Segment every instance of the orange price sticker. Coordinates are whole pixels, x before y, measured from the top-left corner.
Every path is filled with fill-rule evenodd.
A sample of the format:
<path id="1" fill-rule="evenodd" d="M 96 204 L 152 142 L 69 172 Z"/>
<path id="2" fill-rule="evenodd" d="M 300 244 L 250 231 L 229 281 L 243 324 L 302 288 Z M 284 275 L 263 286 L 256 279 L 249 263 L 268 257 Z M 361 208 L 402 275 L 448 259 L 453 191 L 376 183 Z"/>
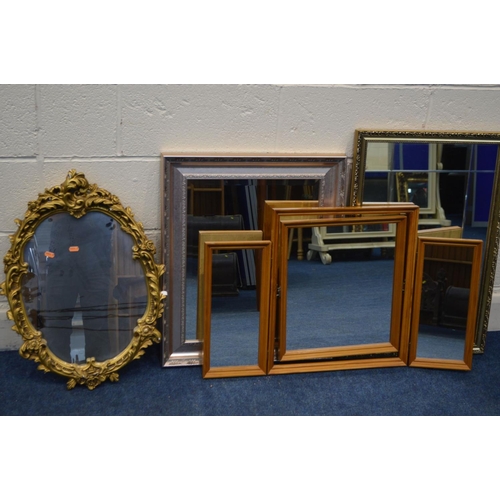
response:
<path id="1" fill-rule="evenodd" d="M 43 254 L 48 258 L 54 258 L 55 256 L 55 254 L 53 252 L 47 251 Z"/>
<path id="2" fill-rule="evenodd" d="M 79 251 L 79 247 L 77 246 L 71 246 L 70 248 L 69 246 L 69 251 L 72 252 L 77 252 Z"/>

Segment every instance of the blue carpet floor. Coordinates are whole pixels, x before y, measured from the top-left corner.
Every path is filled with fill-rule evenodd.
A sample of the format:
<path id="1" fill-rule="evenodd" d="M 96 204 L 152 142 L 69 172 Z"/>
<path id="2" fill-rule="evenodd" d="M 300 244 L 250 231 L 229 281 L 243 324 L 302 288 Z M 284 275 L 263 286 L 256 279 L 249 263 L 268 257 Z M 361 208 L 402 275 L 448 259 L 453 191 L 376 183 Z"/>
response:
<path id="1" fill-rule="evenodd" d="M 314 415 L 383 415 L 460 415 L 467 416 L 500 415 L 500 332 L 489 333 L 485 354 L 474 356 L 472 372 L 462 372 L 409 368 L 396 368 L 230 379 L 202 380 L 200 367 L 161 368 L 159 345 L 150 347 L 143 358 L 133 362 L 121 370 L 119 383 L 106 382 L 93 391 L 80 387 L 67 391 L 64 377 L 41 373 L 33 362 L 22 359 L 17 352 L 0 352 L 0 415 L 169 415 L 174 416 L 197 415 L 299 415 L 303 416 Z"/>

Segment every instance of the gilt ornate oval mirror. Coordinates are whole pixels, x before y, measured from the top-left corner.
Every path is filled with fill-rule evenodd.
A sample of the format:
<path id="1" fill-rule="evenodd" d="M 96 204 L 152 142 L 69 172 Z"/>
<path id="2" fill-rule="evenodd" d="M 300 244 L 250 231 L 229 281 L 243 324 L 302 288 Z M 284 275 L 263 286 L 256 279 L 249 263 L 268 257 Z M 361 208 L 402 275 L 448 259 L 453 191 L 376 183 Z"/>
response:
<path id="1" fill-rule="evenodd" d="M 19 230 L 11 237 L 12 245 L 4 260 L 6 280 L 2 285 L 2 293 L 7 296 L 10 309 L 7 316 L 16 323 L 13 327 L 23 338 L 24 342 L 20 349 L 21 356 L 39 363 L 39 370 L 55 373 L 70 378 L 66 385 L 70 389 L 78 384 L 93 389 L 107 379 L 117 382 L 119 369 L 144 353 L 144 348 L 161 339 L 161 334 L 155 327 L 157 319 L 161 316 L 163 295 L 160 291 L 159 282 L 164 268 L 154 262 L 155 245 L 146 237 L 142 225 L 135 221 L 131 209 L 123 207 L 117 197 L 94 184 L 90 185 L 84 175 L 72 169 L 62 184 L 46 190 L 36 201 L 30 202 L 24 220 L 16 220 Z"/>

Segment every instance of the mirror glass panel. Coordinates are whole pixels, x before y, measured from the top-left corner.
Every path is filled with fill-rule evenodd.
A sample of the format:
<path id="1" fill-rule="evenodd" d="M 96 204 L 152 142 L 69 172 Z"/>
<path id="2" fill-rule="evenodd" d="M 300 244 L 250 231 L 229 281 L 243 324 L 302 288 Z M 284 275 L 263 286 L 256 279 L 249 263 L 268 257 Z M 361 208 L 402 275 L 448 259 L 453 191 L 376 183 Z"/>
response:
<path id="1" fill-rule="evenodd" d="M 421 229 L 437 226 L 462 226 L 466 237 L 470 234 L 482 234 L 485 239 L 492 194 L 493 179 L 497 162 L 498 146 L 491 144 L 437 142 L 433 143 L 387 142 L 367 142 L 363 202 L 408 201 L 417 204 L 420 208 L 421 217 L 419 223 Z"/>
<path id="2" fill-rule="evenodd" d="M 319 204 L 330 206 L 342 205 L 346 203 L 347 181 L 345 157 L 253 157 L 249 156 L 231 157 L 181 157 L 164 155 L 163 202 L 164 213 L 162 234 L 163 261 L 166 265 L 165 284 L 169 297 L 163 324 L 163 366 L 194 365 L 201 364 L 202 342 L 197 329 L 196 300 L 198 285 L 197 253 L 199 231 L 234 230 L 262 230 L 263 208 L 266 199 L 287 200 L 309 200 L 316 197 Z M 254 271 L 251 265 L 242 271 L 242 286 L 253 286 Z"/>
<path id="3" fill-rule="evenodd" d="M 237 296 L 224 297 L 212 293 L 210 334 L 211 352 L 210 363 L 212 367 L 255 365 L 258 359 L 259 329 L 260 314 L 258 310 L 257 295 L 256 289 L 240 290 Z"/>
<path id="4" fill-rule="evenodd" d="M 203 250 L 205 263 L 204 267 L 203 328 L 203 377 L 262 375 L 266 373 L 266 356 L 268 327 L 270 254 L 270 241 L 261 241 L 255 242 L 240 242 L 231 244 L 227 247 L 227 242 L 205 242 Z M 233 264 L 238 268 L 238 262 L 242 262 L 239 254 L 244 248 L 253 260 L 259 259 L 261 272 L 255 286 L 233 291 L 221 282 L 221 278 Z"/>
<path id="5" fill-rule="evenodd" d="M 323 232 L 336 239 L 335 249 L 330 251 L 332 262 L 326 267 L 319 258 L 310 254 L 311 260 L 299 261 L 292 254 L 287 263 L 286 314 L 286 350 L 333 347 L 386 342 L 390 342 L 392 300 L 394 275 L 395 224 L 354 224 L 330 227 L 324 226 L 303 229 L 306 238 L 311 237 L 314 232 Z M 367 328 L 366 318 L 370 318 L 370 328 Z"/>
<path id="6" fill-rule="evenodd" d="M 473 344 L 473 335 L 477 310 L 480 260 L 483 240 L 444 239 L 438 238 L 420 238 L 419 243 L 419 254 L 415 292 L 416 296 L 412 332 L 412 344 L 410 354 L 410 365 L 456 369 L 470 369 L 472 364 Z"/>
<path id="7" fill-rule="evenodd" d="M 475 335 L 475 348 L 478 353 L 484 350 L 496 263 L 499 210 L 498 197 L 498 175 L 500 134 L 495 133 L 375 131 L 358 130 L 356 134 L 351 204 L 358 206 L 365 202 L 382 201 L 411 201 L 420 206 L 419 235 L 435 234 L 436 229 L 460 228 L 462 238 L 483 240 L 484 252 L 482 267 L 478 322 Z"/>
<path id="8" fill-rule="evenodd" d="M 186 304 L 185 337 L 188 342 L 202 338 L 197 327 L 197 294 L 199 287 L 198 275 L 199 247 L 199 231 L 256 231 L 262 228 L 262 204 L 264 200 L 319 200 L 320 181 L 316 179 L 308 180 L 272 180 L 268 179 L 258 180 L 207 180 L 194 180 L 188 182 L 187 247 L 186 272 Z M 232 286 L 235 291 L 252 289 L 256 284 L 256 268 L 253 252 L 243 250 L 239 251 L 240 263 L 239 273 L 231 272 L 226 275 L 228 286 Z"/>
<path id="9" fill-rule="evenodd" d="M 40 330 L 50 350 L 63 361 L 70 363 L 85 363 L 88 357 L 100 361 L 115 357 L 129 345 L 138 319 L 145 313 L 147 305 L 147 292 L 145 276 L 140 262 L 132 259 L 132 248 L 134 244 L 132 237 L 124 232 L 112 217 L 96 211 L 90 212 L 78 219 L 65 212 L 55 213 L 40 224 L 24 248 L 24 258 L 28 265 L 28 273 L 23 276 L 22 291 L 24 306 L 33 327 Z"/>

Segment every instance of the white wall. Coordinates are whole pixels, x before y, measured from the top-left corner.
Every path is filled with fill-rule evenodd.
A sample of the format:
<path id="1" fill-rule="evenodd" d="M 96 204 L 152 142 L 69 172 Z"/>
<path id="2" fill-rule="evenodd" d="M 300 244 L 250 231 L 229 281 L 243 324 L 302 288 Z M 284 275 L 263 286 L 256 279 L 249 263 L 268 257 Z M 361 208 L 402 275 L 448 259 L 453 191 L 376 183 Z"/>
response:
<path id="1" fill-rule="evenodd" d="M 118 195 L 123 204 L 131 207 L 137 219 L 143 223 L 148 235 L 157 241 L 160 225 L 159 152 L 181 153 L 315 153 L 352 155 L 355 128 L 384 129 L 486 131 L 500 131 L 500 85 L 477 86 L 413 85 L 338 85 L 0 85 L 0 255 L 4 256 L 10 245 L 8 236 L 17 230 L 13 219 L 22 217 L 29 201 L 46 188 L 61 183 L 69 169 L 75 168 L 84 172 L 87 178 Z M 17 349 L 21 343 L 6 317 L 7 305 L 5 297 L 0 297 L 0 349 Z M 500 286 L 498 303 L 492 312 L 493 329 L 500 329 Z"/>

